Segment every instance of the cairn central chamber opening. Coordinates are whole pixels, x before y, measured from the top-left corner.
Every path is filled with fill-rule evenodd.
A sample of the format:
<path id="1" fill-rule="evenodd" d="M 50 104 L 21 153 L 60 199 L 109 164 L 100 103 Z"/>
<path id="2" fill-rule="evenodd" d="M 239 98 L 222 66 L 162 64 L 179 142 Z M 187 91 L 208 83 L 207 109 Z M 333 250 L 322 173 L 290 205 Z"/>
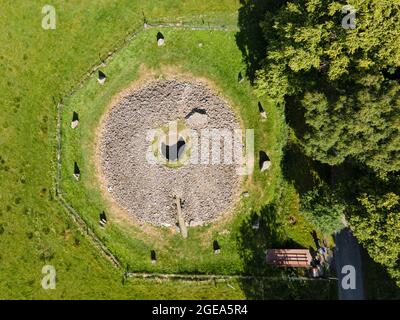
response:
<path id="1" fill-rule="evenodd" d="M 181 157 L 185 149 L 186 144 L 185 140 L 181 137 L 180 136 L 177 140 L 173 138 L 161 143 L 161 152 L 165 159 L 169 161 L 175 162 L 181 159 Z"/>

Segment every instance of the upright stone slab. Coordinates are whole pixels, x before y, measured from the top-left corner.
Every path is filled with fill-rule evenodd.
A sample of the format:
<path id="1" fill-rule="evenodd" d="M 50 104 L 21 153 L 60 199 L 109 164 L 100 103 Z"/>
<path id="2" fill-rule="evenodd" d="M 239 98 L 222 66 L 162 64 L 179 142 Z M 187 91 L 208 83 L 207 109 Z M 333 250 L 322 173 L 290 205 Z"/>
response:
<path id="1" fill-rule="evenodd" d="M 267 170 L 271 167 L 272 163 L 270 160 L 270 159 L 265 151 L 260 151 L 259 154 L 259 161 L 260 171 L 263 172 Z"/>
<path id="2" fill-rule="evenodd" d="M 249 193 L 250 192 L 246 191 L 242 193 L 242 197 L 247 198 L 249 197 Z"/>
<path id="3" fill-rule="evenodd" d="M 219 254 L 220 252 L 220 248 L 219 244 L 217 240 L 214 240 L 213 243 L 214 254 Z"/>
<path id="4" fill-rule="evenodd" d="M 261 119 L 263 120 L 261 121 L 265 121 L 267 118 L 267 114 L 261 103 L 262 102 L 258 102 L 258 107 Z"/>
<path id="5" fill-rule="evenodd" d="M 157 45 L 160 47 L 165 45 L 165 40 L 164 35 L 160 32 L 158 32 L 157 35 Z"/>
<path id="6" fill-rule="evenodd" d="M 156 256 L 156 252 L 153 250 L 151 250 L 151 260 L 152 264 L 156 264 L 157 260 Z"/>
<path id="7" fill-rule="evenodd" d="M 182 215 L 181 206 L 181 199 L 178 197 L 176 197 L 177 216 L 177 218 L 179 225 L 180 230 L 183 238 L 186 239 L 188 236 L 187 228 L 184 220 Z"/>
<path id="8" fill-rule="evenodd" d="M 79 122 L 79 118 L 78 113 L 74 111 L 73 113 L 71 125 L 71 128 L 74 129 L 78 126 Z"/>
<path id="9" fill-rule="evenodd" d="M 239 83 L 240 83 L 244 81 L 244 77 L 242 76 L 242 72 L 239 72 L 238 75 L 238 80 L 237 78 L 238 82 Z"/>
<path id="10" fill-rule="evenodd" d="M 261 172 L 267 171 L 271 166 L 272 164 L 272 162 L 268 160 L 266 161 L 264 161 L 260 170 L 261 170 Z"/>
<path id="11" fill-rule="evenodd" d="M 80 179 L 80 170 L 78 165 L 77 162 L 74 162 L 74 171 L 73 175 L 76 180 L 79 181 Z"/>
<path id="12" fill-rule="evenodd" d="M 99 216 L 99 222 L 100 226 L 104 228 L 107 222 L 107 218 L 105 213 L 106 212 L 102 211 Z"/>
<path id="13" fill-rule="evenodd" d="M 106 80 L 106 76 L 104 72 L 103 74 L 103 72 L 99 70 L 98 73 L 98 81 L 100 85 L 104 85 L 104 84 Z"/>
<path id="14" fill-rule="evenodd" d="M 78 127 L 79 121 L 77 120 L 73 121 L 71 123 L 71 128 L 74 129 Z"/>
<path id="15" fill-rule="evenodd" d="M 259 218 L 255 218 L 253 221 L 252 225 L 252 229 L 257 230 L 258 230 L 260 225 L 260 221 Z"/>

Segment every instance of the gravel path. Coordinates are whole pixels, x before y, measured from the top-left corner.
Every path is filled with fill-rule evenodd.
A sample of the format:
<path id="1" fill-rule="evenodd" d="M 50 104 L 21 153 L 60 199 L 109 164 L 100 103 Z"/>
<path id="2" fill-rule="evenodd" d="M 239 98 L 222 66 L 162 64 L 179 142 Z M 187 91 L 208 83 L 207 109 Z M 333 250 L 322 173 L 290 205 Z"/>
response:
<path id="1" fill-rule="evenodd" d="M 237 164 L 188 164 L 175 168 L 168 167 L 160 163 L 152 164 L 145 159 L 152 142 L 147 141 L 148 130 L 160 128 L 172 121 L 182 121 L 189 129 L 220 128 L 232 130 L 240 128 L 239 122 L 234 113 L 224 100 L 217 96 L 203 84 L 177 80 L 160 80 L 151 82 L 139 89 L 133 90 L 119 100 L 106 117 L 101 134 L 100 151 L 102 171 L 110 194 L 120 206 L 137 219 L 157 225 L 171 226 L 177 223 L 174 195 L 180 196 L 183 201 L 182 213 L 186 223 L 192 226 L 215 220 L 224 212 L 232 209 L 239 191 L 240 177 L 237 173 Z"/>

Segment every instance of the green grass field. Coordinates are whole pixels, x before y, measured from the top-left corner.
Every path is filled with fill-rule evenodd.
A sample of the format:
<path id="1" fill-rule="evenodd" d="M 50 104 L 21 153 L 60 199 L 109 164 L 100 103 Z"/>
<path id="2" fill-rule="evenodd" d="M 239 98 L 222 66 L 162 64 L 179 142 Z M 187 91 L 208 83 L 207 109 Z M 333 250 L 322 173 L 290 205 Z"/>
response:
<path id="1" fill-rule="evenodd" d="M 95 78 L 91 78 L 70 98 L 64 101 L 63 116 L 63 152 L 62 189 L 65 197 L 97 235 L 130 271 L 178 273 L 233 274 L 243 273 L 275 275 L 279 272 L 262 266 L 264 246 L 290 244 L 305 247 L 313 246 L 310 227 L 298 213 L 298 195 L 293 185 L 283 180 L 280 163 L 286 138 L 286 127 L 282 111 L 271 101 L 262 100 L 269 114 L 268 122 L 261 123 L 258 118 L 257 101 L 248 82 L 237 85 L 237 73 L 245 69 L 240 52 L 236 45 L 234 32 L 178 30 L 168 28 L 163 30 L 167 46 L 159 49 L 154 40 L 157 29 L 142 31 L 102 69 L 108 77 L 105 87 L 99 86 Z M 156 23 L 181 22 L 196 25 L 216 25 L 235 26 L 238 1 L 153 1 L 142 4 L 138 1 L 73 1 L 55 1 L 57 13 L 57 30 L 42 30 L 41 23 L 43 1 L 5 2 L 2 6 L 0 25 L 0 69 L 2 73 L 0 80 L 0 117 L 1 121 L 0 154 L 0 298 L 23 299 L 125 298 L 130 299 L 166 298 L 209 299 L 279 298 L 334 297 L 330 284 L 281 281 L 266 283 L 261 290 L 257 282 L 247 283 L 238 281 L 196 282 L 123 279 L 123 270 L 115 268 L 80 231 L 57 200 L 54 191 L 56 172 L 57 103 L 74 89 L 89 70 L 111 51 L 122 44 L 128 34 L 141 28 L 144 14 L 148 21 Z M 112 221 L 103 232 L 97 227 L 99 210 L 111 210 L 101 196 L 95 181 L 92 165 L 94 134 L 100 117 L 113 96 L 137 78 L 142 64 L 162 75 L 162 66 L 172 66 L 180 70 L 211 79 L 234 106 L 246 125 L 256 130 L 256 150 L 267 150 L 274 164 L 268 175 L 261 175 L 256 171 L 250 182 L 246 181 L 244 186 L 251 196 L 241 203 L 231 218 L 213 225 L 190 230 L 190 238 L 185 242 L 168 231 L 154 228 L 145 232 L 136 227 Z M 55 265 L 57 272 L 57 290 L 42 290 L 40 283 L 44 264 Z M 258 235 L 251 228 L 249 220 L 252 213 L 263 215 L 261 231 Z M 78 131 L 68 130 L 73 111 L 79 112 L 81 122 Z M 73 161 L 79 161 L 83 179 L 78 183 L 72 179 Z M 211 242 L 218 239 L 222 249 L 220 255 L 213 255 Z M 149 258 L 151 249 L 157 250 L 159 263 L 152 265 Z M 298 222 L 293 226 L 287 222 L 290 215 L 294 215 Z M 297 275 L 290 271 L 285 275 Z"/>

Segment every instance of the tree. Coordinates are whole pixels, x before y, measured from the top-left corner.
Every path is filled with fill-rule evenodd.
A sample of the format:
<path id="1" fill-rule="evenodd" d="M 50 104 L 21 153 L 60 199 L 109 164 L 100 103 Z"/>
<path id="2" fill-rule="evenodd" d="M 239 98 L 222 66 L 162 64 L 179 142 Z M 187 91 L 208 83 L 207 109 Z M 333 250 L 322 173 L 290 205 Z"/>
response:
<path id="1" fill-rule="evenodd" d="M 343 5 L 337 1 L 319 0 L 289 0 L 278 9 L 267 13 L 261 25 L 266 41 L 266 55 L 261 68 L 257 73 L 257 89 L 260 94 L 267 94 L 279 101 L 292 100 L 303 109 L 306 130 L 299 136 L 306 153 L 321 162 L 336 165 L 349 158 L 354 159 L 380 173 L 385 173 L 400 170 L 400 83 L 396 74 L 400 69 L 400 4 L 393 0 L 355 0 L 351 2 L 356 11 L 355 29 L 345 29 L 342 25 L 342 20 L 346 14 L 342 13 Z"/>
<path id="2" fill-rule="evenodd" d="M 342 221 L 344 216 L 345 205 L 339 201 L 339 197 L 333 192 L 329 188 L 326 184 L 321 182 L 320 184 L 303 195 L 301 199 L 301 212 L 309 222 L 316 226 L 321 231 L 326 235 L 329 235 L 343 228 L 344 226 Z"/>
<path id="3" fill-rule="evenodd" d="M 387 267 L 389 272 L 400 287 L 400 195 L 390 192 L 383 195 L 371 195 L 363 194 L 358 199 L 360 204 L 352 207 L 352 212 L 349 218 L 349 224 L 355 235 L 363 246 L 368 252 L 371 257 L 377 262 Z"/>
<path id="4" fill-rule="evenodd" d="M 305 111 L 305 118 L 308 129 L 303 138 L 303 148 L 308 155 L 331 165 L 341 164 L 346 158 L 353 157 L 378 172 L 385 172 L 396 171 L 400 169 L 400 106 L 399 87 L 394 85 L 392 89 L 388 88 L 383 92 L 377 92 L 370 89 L 359 89 L 354 95 L 337 95 L 334 101 L 329 101 L 326 95 L 320 92 L 306 92 L 300 103 Z"/>

